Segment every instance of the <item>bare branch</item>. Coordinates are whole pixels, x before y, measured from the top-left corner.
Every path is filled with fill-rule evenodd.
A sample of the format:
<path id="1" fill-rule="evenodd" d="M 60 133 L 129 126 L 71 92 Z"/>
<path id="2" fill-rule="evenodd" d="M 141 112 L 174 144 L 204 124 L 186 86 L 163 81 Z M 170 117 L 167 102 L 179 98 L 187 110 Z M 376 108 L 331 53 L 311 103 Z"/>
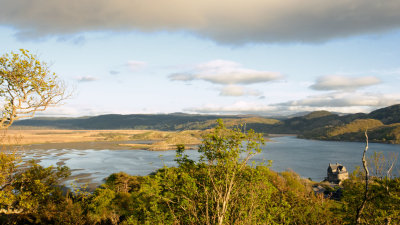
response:
<path id="1" fill-rule="evenodd" d="M 357 210 L 356 220 L 356 224 L 360 224 L 361 222 L 361 215 L 365 207 L 368 196 L 369 175 L 369 171 L 367 166 L 366 153 L 368 149 L 368 137 L 367 130 L 365 130 L 366 144 L 363 154 L 362 160 L 364 171 L 365 169 L 365 190 L 364 197 L 363 201 L 361 205 Z"/>
<path id="2" fill-rule="evenodd" d="M 0 129 L 5 129 L 12 125 L 14 121 L 22 118 L 33 117 L 37 111 L 43 111 L 50 107 L 58 105 L 71 95 L 66 94 L 66 89 L 64 83 L 58 79 L 57 75 L 49 70 L 47 64 L 38 60 L 36 55 L 31 55 L 28 50 L 21 49 L 19 53 L 12 53 L 3 55 L 0 59 L 0 101 L 2 105 L 1 109 Z"/>

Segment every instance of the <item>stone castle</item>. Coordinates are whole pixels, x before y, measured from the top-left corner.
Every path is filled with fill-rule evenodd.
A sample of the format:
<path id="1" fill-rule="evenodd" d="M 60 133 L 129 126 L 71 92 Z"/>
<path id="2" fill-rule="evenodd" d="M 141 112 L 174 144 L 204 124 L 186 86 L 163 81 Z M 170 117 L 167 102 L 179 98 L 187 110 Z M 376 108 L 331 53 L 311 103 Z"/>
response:
<path id="1" fill-rule="evenodd" d="M 348 179 L 348 173 L 345 167 L 342 165 L 338 163 L 334 164 L 329 163 L 329 166 L 327 170 L 327 176 L 326 180 L 329 182 L 337 184 L 339 184 L 344 180 Z"/>

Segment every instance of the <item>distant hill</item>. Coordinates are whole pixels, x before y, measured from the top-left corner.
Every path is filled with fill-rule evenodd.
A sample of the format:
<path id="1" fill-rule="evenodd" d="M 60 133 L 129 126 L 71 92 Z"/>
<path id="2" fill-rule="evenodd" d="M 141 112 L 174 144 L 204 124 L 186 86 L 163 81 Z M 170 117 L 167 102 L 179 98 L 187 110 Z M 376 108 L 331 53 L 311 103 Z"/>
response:
<path id="1" fill-rule="evenodd" d="M 371 118 L 376 119 L 381 121 L 385 124 L 387 124 L 400 123 L 400 104 L 396 104 L 398 105 L 394 105 L 376 110 L 370 113 L 369 116 Z"/>
<path id="2" fill-rule="evenodd" d="M 360 113 L 356 114 L 351 114 L 343 116 L 336 116 L 329 115 L 312 120 L 308 123 L 308 127 L 303 127 L 303 130 L 298 132 L 299 137 L 312 139 L 329 140 L 360 141 L 364 141 L 365 137 L 364 133 L 367 128 L 368 132 L 369 140 L 373 142 L 379 142 L 396 144 L 400 144 L 400 104 L 391 106 L 376 110 L 368 114 L 364 114 Z M 302 118 L 297 118 L 298 120 Z"/>
<path id="3" fill-rule="evenodd" d="M 113 114 L 88 117 L 68 118 L 41 117 L 25 120 L 16 121 L 13 126 L 40 127 L 59 129 L 124 129 L 146 129 L 170 131 L 181 130 L 198 129 L 202 130 L 214 127 L 217 119 L 220 118 L 224 120 L 227 126 L 232 126 L 242 124 L 249 123 L 250 127 L 254 124 L 271 124 L 278 123 L 278 120 L 259 117 L 241 116 L 231 115 L 233 116 L 207 115 L 198 115 L 179 113 L 175 113 L 171 114 L 137 114 L 125 115 Z"/>
<path id="4" fill-rule="evenodd" d="M 257 132 L 268 133 L 295 134 L 302 138 L 328 140 L 364 141 L 364 130 L 368 128 L 371 141 L 390 143 L 400 143 L 400 104 L 376 110 L 368 114 L 361 113 L 342 115 L 326 111 L 318 111 L 312 112 L 299 116 L 288 118 L 276 119 L 247 115 L 200 115 L 180 113 L 166 114 L 136 114 L 126 115 L 112 114 L 89 117 L 71 118 L 48 118 L 42 117 L 14 122 L 14 126 L 31 127 L 41 127 L 61 129 L 145 129 L 169 131 L 194 130 L 203 130 L 211 128 L 215 126 L 215 121 L 219 118 L 223 119 L 226 125 L 231 127 L 245 124 L 246 129 L 253 129 Z"/>

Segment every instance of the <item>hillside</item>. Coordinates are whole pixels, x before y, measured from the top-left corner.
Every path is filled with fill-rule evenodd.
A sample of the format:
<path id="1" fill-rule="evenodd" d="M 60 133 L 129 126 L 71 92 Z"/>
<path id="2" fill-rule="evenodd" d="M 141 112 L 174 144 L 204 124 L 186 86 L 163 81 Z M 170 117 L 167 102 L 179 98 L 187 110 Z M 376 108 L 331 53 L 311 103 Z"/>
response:
<path id="1" fill-rule="evenodd" d="M 245 125 L 247 129 L 253 129 L 257 132 L 268 133 L 295 134 L 302 138 L 326 140 L 361 141 L 365 140 L 363 132 L 368 128 L 371 141 L 389 143 L 400 143 L 400 105 L 394 105 L 376 110 L 368 114 L 360 113 L 344 115 L 340 115 L 326 111 L 316 111 L 300 116 L 278 120 L 263 117 L 239 115 L 199 115 L 179 113 L 167 114 L 140 114 L 122 115 L 114 114 L 89 117 L 71 118 L 37 118 L 19 121 L 15 122 L 14 126 L 25 127 L 43 127 L 57 129 L 79 129 L 83 130 L 94 129 L 100 130 L 109 129 L 142 129 L 168 131 L 197 130 L 205 130 L 214 127 L 216 119 L 222 118 L 228 127 L 232 127 L 240 125 Z"/>
<path id="2" fill-rule="evenodd" d="M 168 131 L 191 130 L 204 130 L 214 127 L 218 118 L 222 118 L 228 127 L 236 126 L 242 124 L 249 124 L 250 128 L 254 125 L 258 125 L 263 124 L 268 125 L 278 123 L 280 121 L 273 119 L 269 119 L 261 117 L 242 116 L 198 115 L 179 113 L 174 113 L 172 114 L 136 114 L 126 115 L 112 114 L 89 117 L 71 118 L 51 118 L 41 117 L 25 120 L 21 120 L 14 123 L 13 127 L 43 127 L 57 129 L 71 129 L 94 130 L 117 129 L 142 129 Z"/>
<path id="3" fill-rule="evenodd" d="M 371 118 L 376 119 L 381 121 L 385 124 L 387 124 L 400 123 L 400 104 L 396 104 L 398 105 L 394 105 L 376 110 L 370 113 L 369 116 Z"/>
<path id="4" fill-rule="evenodd" d="M 344 116 L 333 116 L 329 115 L 321 117 L 317 120 L 314 119 L 309 122 L 307 129 L 303 126 L 303 130 L 298 132 L 299 137 L 312 139 L 327 140 L 350 141 L 365 141 L 364 131 L 368 130 L 369 141 L 396 144 L 400 144 L 400 105 L 394 105 L 388 107 L 379 109 L 367 114 L 352 114 Z M 296 122 L 302 118 L 296 118 Z"/>

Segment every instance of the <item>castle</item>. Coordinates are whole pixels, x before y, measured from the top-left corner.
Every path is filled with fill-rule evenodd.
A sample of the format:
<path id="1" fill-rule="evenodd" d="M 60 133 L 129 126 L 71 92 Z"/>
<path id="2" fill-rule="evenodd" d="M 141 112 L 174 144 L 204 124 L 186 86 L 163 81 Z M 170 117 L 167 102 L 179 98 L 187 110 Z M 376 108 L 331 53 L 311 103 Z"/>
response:
<path id="1" fill-rule="evenodd" d="M 338 163 L 334 164 L 329 163 L 329 166 L 327 170 L 327 179 L 325 179 L 329 182 L 337 184 L 340 184 L 343 180 L 348 179 L 348 173 L 345 167 L 342 165 Z"/>

